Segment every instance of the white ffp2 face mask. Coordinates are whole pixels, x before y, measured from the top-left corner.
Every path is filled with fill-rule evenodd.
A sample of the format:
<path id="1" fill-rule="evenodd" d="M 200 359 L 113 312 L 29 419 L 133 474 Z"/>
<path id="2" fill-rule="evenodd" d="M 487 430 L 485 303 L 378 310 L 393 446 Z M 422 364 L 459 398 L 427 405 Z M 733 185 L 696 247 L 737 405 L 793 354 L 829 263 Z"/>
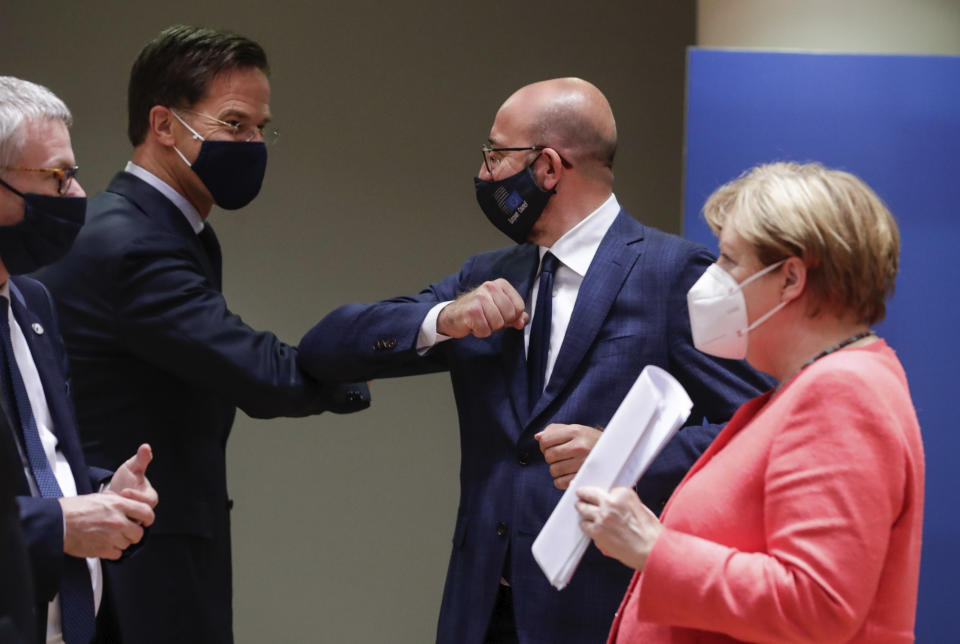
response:
<path id="1" fill-rule="evenodd" d="M 748 324 L 747 308 L 742 289 L 750 282 L 776 269 L 787 260 L 781 260 L 759 271 L 739 284 L 731 275 L 717 264 L 712 264 L 691 288 L 687 295 L 688 309 L 694 346 L 700 351 L 717 357 L 740 360 L 746 357 L 749 331 L 757 327 L 788 303 L 784 301 L 752 323 Z"/>

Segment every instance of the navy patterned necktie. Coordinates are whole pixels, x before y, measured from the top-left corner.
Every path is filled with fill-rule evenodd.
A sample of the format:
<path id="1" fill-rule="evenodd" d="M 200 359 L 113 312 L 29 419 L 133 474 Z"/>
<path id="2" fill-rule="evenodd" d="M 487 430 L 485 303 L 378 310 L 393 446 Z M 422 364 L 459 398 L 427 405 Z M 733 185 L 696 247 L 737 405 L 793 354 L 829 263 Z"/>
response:
<path id="1" fill-rule="evenodd" d="M 556 257 L 548 251 L 543 257 L 537 297 L 531 328 L 527 357 L 527 368 L 529 408 L 532 412 L 546 385 L 545 377 L 550 338 L 552 301 L 554 278 L 554 274 L 559 263 Z"/>
<path id="2" fill-rule="evenodd" d="M 26 454 L 41 496 L 45 498 L 58 498 L 63 496 L 50 463 L 46 456 L 26 389 L 13 350 L 9 320 L 9 299 L 0 295 L 0 347 L 4 371 L 5 391 L 10 412 L 18 417 L 11 420 L 12 424 L 20 428 Z M 95 611 L 92 585 L 86 559 L 65 556 L 60 592 L 63 637 L 66 644 L 89 644 L 95 633 Z"/>

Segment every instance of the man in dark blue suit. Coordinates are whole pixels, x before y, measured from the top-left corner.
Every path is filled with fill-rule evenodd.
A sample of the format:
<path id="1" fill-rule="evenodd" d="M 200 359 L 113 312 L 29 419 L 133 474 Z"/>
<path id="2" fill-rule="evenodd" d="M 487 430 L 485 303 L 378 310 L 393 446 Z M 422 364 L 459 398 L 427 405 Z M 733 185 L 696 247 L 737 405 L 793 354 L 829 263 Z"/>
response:
<path id="1" fill-rule="evenodd" d="M 14 610 L 10 620 L 24 639 L 36 632 L 36 641 L 64 641 L 68 644 L 88 644 L 95 637 L 104 642 L 117 641 L 104 582 L 100 558 L 115 560 L 143 537 L 145 527 L 153 523 L 157 496 L 144 474 L 152 455 L 148 444 L 133 448 L 134 456 L 119 463 L 116 473 L 86 466 L 77 430 L 67 377 L 66 358 L 50 294 L 38 281 L 22 276 L 60 258 L 68 250 L 84 220 L 86 197 L 75 177 L 76 166 L 67 128 L 72 118 L 66 106 L 46 88 L 12 77 L 0 77 L 0 409 L 0 438 L 5 456 L 3 477 L 13 476 L 22 542 L 14 535 L 9 543 L 24 544 L 32 581 L 18 581 L 19 566 L 4 567 L 3 595 L 11 591 L 31 600 L 34 624 L 24 625 L 22 604 Z"/>
<path id="2" fill-rule="evenodd" d="M 71 368 L 79 423 L 88 460 L 99 466 L 113 467 L 130 447 L 149 440 L 158 456 L 151 477 L 163 499 L 149 541 L 134 558 L 109 573 L 118 590 L 118 613 L 125 638 L 137 644 L 183 642 L 232 643 L 231 555 L 225 448 L 237 407 L 254 417 L 304 416 L 324 411 L 351 412 L 370 405 L 366 385 L 326 385 L 302 373 L 295 363 L 296 351 L 271 333 L 253 330 L 229 310 L 221 290 L 221 252 L 208 218 L 214 203 L 226 209 L 240 208 L 257 196 L 265 171 L 271 119 L 267 58 L 261 46 L 244 36 L 202 28 L 177 26 L 165 29 L 143 49 L 133 65 L 128 91 L 129 137 L 134 147 L 133 159 L 89 205 L 86 224 L 68 256 L 38 276 L 53 292 L 61 317 Z"/>
<path id="3" fill-rule="evenodd" d="M 557 79 L 523 87 L 503 104 L 493 125 L 476 184 L 478 202 L 490 221 L 519 245 L 469 258 L 459 274 L 449 276 L 415 296 L 339 308 L 319 323 L 300 343 L 300 366 L 318 377 L 373 378 L 449 370 L 458 407 L 461 436 L 461 495 L 437 636 L 441 643 L 520 642 L 603 642 L 632 571 L 589 549 L 567 589 L 559 592 L 551 587 L 531 556 L 530 547 L 569 481 L 643 367 L 651 363 L 667 369 L 686 387 L 696 405 L 687 424 L 637 487 L 651 507 L 661 507 L 679 480 L 733 412 L 747 399 L 767 388 L 767 382 L 743 363 L 716 361 L 692 347 L 685 293 L 713 260 L 705 248 L 640 224 L 619 207 L 612 189 L 616 127 L 608 102 L 596 87 L 580 79 Z"/>
<path id="4" fill-rule="evenodd" d="M 22 467 L 13 431 L 9 425 L 7 413 L 0 413 L 0 568 L 3 572 L 4 581 L 0 586 L 0 644 L 20 644 L 34 641 L 36 629 L 34 609 L 34 594 L 28 556 L 23 539 L 16 500 Z"/>

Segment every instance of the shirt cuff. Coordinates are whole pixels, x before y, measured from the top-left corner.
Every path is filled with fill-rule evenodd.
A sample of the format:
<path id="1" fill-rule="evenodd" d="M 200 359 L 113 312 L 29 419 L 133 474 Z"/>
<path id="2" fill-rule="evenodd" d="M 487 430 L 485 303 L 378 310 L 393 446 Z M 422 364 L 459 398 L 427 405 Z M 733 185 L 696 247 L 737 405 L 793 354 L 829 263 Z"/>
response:
<path id="1" fill-rule="evenodd" d="M 446 301 L 437 304 L 429 310 L 421 325 L 417 341 L 416 349 L 419 354 L 423 355 L 430 349 L 437 344 L 446 340 L 450 339 L 450 337 L 437 332 L 437 321 L 440 311 L 452 301 Z"/>

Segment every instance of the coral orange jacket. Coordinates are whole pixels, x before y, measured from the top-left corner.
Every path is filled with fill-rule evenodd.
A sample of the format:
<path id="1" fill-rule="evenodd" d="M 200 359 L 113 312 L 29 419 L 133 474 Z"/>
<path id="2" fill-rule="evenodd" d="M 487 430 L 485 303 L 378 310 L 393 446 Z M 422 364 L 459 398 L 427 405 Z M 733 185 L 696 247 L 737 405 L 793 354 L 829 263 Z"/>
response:
<path id="1" fill-rule="evenodd" d="M 920 558 L 924 484 L 924 458 L 919 427 L 901 364 L 885 342 L 879 341 L 866 346 L 839 351 L 814 362 L 780 389 L 745 403 L 677 488 L 661 517 L 666 528 L 654 546 L 644 571 L 634 576 L 611 631 L 609 643 L 644 642 L 913 642 Z"/>

